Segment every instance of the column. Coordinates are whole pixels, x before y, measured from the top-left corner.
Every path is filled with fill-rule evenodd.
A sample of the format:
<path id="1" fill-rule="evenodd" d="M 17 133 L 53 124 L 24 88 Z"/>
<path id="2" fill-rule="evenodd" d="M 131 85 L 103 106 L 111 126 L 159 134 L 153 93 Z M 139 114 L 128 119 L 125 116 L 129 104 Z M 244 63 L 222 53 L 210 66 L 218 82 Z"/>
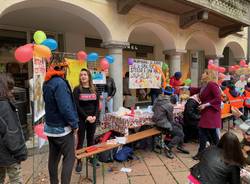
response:
<path id="1" fill-rule="evenodd" d="M 110 42 L 106 42 L 102 43 L 102 47 L 108 48 L 109 50 L 109 54 L 113 56 L 114 58 L 114 63 L 110 64 L 110 76 L 114 79 L 116 87 L 116 93 L 114 97 L 114 111 L 116 111 L 121 107 L 123 106 L 123 75 L 122 77 L 123 71 L 123 48 L 124 48 L 130 44 L 128 42 L 112 41 L 108 41 Z"/>
<path id="2" fill-rule="evenodd" d="M 174 49 L 172 50 L 165 50 L 162 52 L 166 55 L 169 55 L 170 57 L 170 76 L 174 75 L 175 72 L 181 71 L 181 55 L 187 52 L 185 51 L 187 50 Z"/>

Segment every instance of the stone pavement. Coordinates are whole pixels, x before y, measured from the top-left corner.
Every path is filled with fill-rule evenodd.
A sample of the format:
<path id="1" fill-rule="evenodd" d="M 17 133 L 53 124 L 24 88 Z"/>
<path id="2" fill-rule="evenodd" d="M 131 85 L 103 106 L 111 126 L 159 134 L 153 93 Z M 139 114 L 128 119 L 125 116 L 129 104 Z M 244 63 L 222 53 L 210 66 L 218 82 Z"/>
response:
<path id="1" fill-rule="evenodd" d="M 160 154 L 154 152 L 141 150 L 136 151 L 136 156 L 138 156 L 138 159 L 127 162 L 121 163 L 115 162 L 107 164 L 104 164 L 104 176 L 102 171 L 102 167 L 97 168 L 97 184 L 187 184 L 187 176 L 189 173 L 189 168 L 193 166 L 196 162 L 191 157 L 196 153 L 198 145 L 194 143 L 189 143 L 184 146 L 190 151 L 190 155 L 181 154 L 176 150 L 174 150 L 175 156 L 173 160 L 167 158 L 164 153 Z M 47 167 L 48 155 L 47 151 L 44 153 L 38 154 L 33 157 L 29 157 L 29 159 L 22 164 L 23 172 L 25 183 L 48 184 L 49 180 Z M 78 174 L 73 171 L 71 182 L 73 184 L 90 183 L 92 182 L 85 179 L 85 167 L 83 167 L 83 171 L 79 174 Z M 129 173 L 124 173 L 119 170 L 123 167 L 131 168 L 133 170 Z M 89 166 L 89 176 L 92 177 L 92 168 L 93 167 Z M 239 130 L 232 130 L 235 132 L 240 136 Z M 31 176 L 33 172 L 35 177 Z"/>

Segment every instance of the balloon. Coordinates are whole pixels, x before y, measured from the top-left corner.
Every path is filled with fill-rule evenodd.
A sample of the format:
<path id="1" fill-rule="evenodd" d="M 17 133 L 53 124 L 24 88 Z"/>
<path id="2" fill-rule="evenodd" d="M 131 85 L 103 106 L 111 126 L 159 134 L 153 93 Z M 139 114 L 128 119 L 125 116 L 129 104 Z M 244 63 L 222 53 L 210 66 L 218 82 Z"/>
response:
<path id="1" fill-rule="evenodd" d="M 229 66 L 229 70 L 228 68 L 229 72 L 232 72 L 236 70 L 237 69 L 233 66 Z"/>
<path id="2" fill-rule="evenodd" d="M 47 39 L 46 34 L 42 31 L 38 30 L 40 31 L 36 31 L 33 36 L 33 40 L 34 39 L 36 44 L 40 44 Z"/>
<path id="3" fill-rule="evenodd" d="M 236 70 L 240 68 L 240 66 L 238 65 L 236 65 L 234 66 Z"/>
<path id="4" fill-rule="evenodd" d="M 105 56 L 105 59 L 109 62 L 107 63 L 111 64 L 115 61 L 114 60 L 113 56 L 109 55 Z"/>
<path id="5" fill-rule="evenodd" d="M 223 73 L 227 70 L 223 67 L 218 67 L 218 71 L 222 73 Z"/>
<path id="6" fill-rule="evenodd" d="M 86 60 L 87 59 L 87 55 L 86 52 L 82 51 L 79 51 L 77 54 L 77 59 L 80 60 Z"/>
<path id="7" fill-rule="evenodd" d="M 214 64 L 209 64 L 208 67 L 208 69 L 213 70 L 217 70 L 218 66 Z"/>
<path id="8" fill-rule="evenodd" d="M 99 57 L 97 53 L 93 52 L 89 54 L 88 54 L 87 59 L 88 60 L 86 61 L 93 62 L 97 61 L 98 57 Z"/>
<path id="9" fill-rule="evenodd" d="M 240 66 L 243 67 L 246 63 L 246 61 L 244 60 L 240 60 Z"/>
<path id="10" fill-rule="evenodd" d="M 100 62 L 101 69 L 103 70 L 103 71 L 108 69 L 109 68 L 109 64 L 106 58 L 103 58 Z"/>
<path id="11" fill-rule="evenodd" d="M 187 86 L 190 85 L 192 82 L 192 80 L 188 78 L 188 80 L 187 78 L 184 82 L 186 87 Z"/>
<path id="12" fill-rule="evenodd" d="M 133 65 L 134 61 L 133 58 L 128 58 L 128 65 Z"/>
<path id="13" fill-rule="evenodd" d="M 211 59 L 209 59 L 208 62 L 208 64 L 213 64 L 215 62 Z"/>
<path id="14" fill-rule="evenodd" d="M 162 67 L 162 71 L 163 69 L 165 71 L 168 67 L 169 66 L 165 63 L 163 63 Z"/>
<path id="15" fill-rule="evenodd" d="M 44 40 L 41 44 L 47 46 L 49 48 L 50 48 L 51 51 L 56 50 L 58 46 L 57 41 L 53 39 L 47 38 L 49 39 Z"/>
<path id="16" fill-rule="evenodd" d="M 46 140 L 47 140 L 47 137 L 44 133 L 44 124 L 42 123 L 34 126 L 34 131 L 37 136 Z"/>
<path id="17" fill-rule="evenodd" d="M 242 67 L 247 68 L 248 68 L 248 64 L 246 64 Z"/>
<path id="18" fill-rule="evenodd" d="M 19 47 L 15 50 L 15 59 L 18 61 L 22 63 L 26 63 L 27 62 L 33 58 L 33 45 L 31 44 L 26 44 L 26 45 Z"/>
<path id="19" fill-rule="evenodd" d="M 35 45 L 34 48 L 34 55 L 38 57 L 48 58 L 51 57 L 51 50 L 47 47 L 43 45 Z"/>

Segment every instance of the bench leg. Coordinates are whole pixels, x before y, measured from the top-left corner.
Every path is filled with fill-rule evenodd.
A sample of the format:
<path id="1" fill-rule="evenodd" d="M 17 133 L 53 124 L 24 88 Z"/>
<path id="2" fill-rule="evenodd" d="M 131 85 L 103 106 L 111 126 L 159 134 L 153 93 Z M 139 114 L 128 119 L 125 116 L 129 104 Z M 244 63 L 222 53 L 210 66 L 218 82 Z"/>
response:
<path id="1" fill-rule="evenodd" d="M 97 158 L 95 154 L 93 157 L 93 184 L 96 184 L 96 170 Z"/>
<path id="2" fill-rule="evenodd" d="M 86 156 L 86 178 L 88 178 L 88 158 Z"/>

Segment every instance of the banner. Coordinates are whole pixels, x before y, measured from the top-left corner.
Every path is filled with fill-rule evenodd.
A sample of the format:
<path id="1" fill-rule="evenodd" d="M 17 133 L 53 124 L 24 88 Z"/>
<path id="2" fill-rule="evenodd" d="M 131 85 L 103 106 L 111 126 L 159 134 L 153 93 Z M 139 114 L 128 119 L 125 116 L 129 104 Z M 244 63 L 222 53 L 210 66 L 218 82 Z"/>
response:
<path id="1" fill-rule="evenodd" d="M 92 78 L 93 82 L 93 84 L 106 84 L 106 77 L 104 72 L 98 71 L 91 71 Z"/>
<path id="2" fill-rule="evenodd" d="M 34 106 L 34 122 L 38 121 L 41 118 L 45 115 L 45 109 L 43 97 L 42 88 L 43 83 L 45 78 L 46 72 L 46 60 L 38 57 L 34 57 L 33 60 L 33 88 L 34 96 L 33 94 Z"/>
<path id="3" fill-rule="evenodd" d="M 81 69 L 86 68 L 87 68 L 87 62 L 85 61 L 81 61 L 74 59 L 69 59 L 65 58 L 66 62 L 70 65 L 69 66 L 67 73 L 67 77 L 66 77 L 70 85 L 72 90 L 78 85 L 79 85 L 79 77 Z"/>
<path id="4" fill-rule="evenodd" d="M 161 86 L 161 74 L 157 69 L 157 68 L 152 66 L 156 65 L 159 66 L 161 69 L 162 65 L 162 62 L 160 61 L 156 61 L 140 59 L 134 59 L 134 61 L 132 65 L 129 65 L 129 88 L 131 89 L 150 88 L 160 88 Z"/>

